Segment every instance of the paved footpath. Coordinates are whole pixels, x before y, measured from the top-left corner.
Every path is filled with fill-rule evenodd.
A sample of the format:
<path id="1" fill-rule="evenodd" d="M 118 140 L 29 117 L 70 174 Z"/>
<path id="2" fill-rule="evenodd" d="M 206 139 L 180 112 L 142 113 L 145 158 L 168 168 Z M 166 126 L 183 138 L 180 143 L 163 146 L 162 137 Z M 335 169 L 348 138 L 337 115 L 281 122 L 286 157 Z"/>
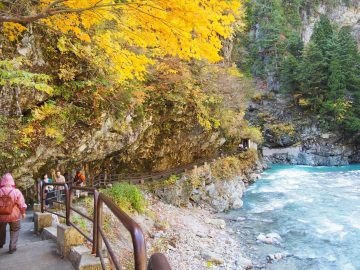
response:
<path id="1" fill-rule="evenodd" d="M 43 240 L 34 233 L 33 224 L 33 213 L 28 210 L 26 220 L 22 222 L 20 235 L 17 250 L 14 254 L 8 254 L 9 232 L 7 236 L 7 241 L 2 250 L 0 248 L 0 270 L 40 270 L 44 269 L 51 270 L 74 270 L 72 264 L 68 261 L 61 259 L 57 252 L 56 243 L 52 240 Z M 9 230 L 8 226 L 7 230 Z"/>

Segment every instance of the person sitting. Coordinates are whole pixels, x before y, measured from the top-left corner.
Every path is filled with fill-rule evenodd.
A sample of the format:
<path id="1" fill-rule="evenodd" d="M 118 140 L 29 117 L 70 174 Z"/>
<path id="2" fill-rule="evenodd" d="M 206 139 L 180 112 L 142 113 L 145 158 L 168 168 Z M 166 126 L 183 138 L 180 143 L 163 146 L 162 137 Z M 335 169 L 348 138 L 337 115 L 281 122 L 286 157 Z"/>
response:
<path id="1" fill-rule="evenodd" d="M 15 188 L 15 183 L 13 178 L 10 173 L 6 173 L 2 178 L 0 184 L 0 248 L 4 248 L 3 247 L 6 241 L 6 227 L 8 223 L 10 227 L 10 236 L 9 253 L 11 254 L 16 251 L 19 234 L 21 226 L 20 223 L 21 216 L 24 220 L 26 217 L 26 210 L 27 206 L 24 199 L 23 195 L 20 190 Z"/>

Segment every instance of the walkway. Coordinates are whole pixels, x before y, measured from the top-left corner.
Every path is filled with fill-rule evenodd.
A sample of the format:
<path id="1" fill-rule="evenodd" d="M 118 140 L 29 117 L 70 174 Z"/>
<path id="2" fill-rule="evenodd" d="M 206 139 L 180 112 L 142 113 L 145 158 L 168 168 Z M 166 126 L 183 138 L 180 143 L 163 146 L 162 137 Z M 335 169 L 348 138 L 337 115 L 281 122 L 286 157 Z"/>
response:
<path id="1" fill-rule="evenodd" d="M 172 175 L 178 175 L 183 173 L 187 170 L 192 170 L 196 166 L 202 166 L 206 163 L 210 163 L 222 158 L 241 153 L 243 151 L 236 150 L 231 152 L 225 153 L 219 153 L 210 158 L 202 158 L 197 160 L 193 162 L 182 166 L 169 169 L 164 171 L 148 173 L 142 173 L 120 174 L 100 174 L 94 177 L 93 185 L 95 188 L 102 187 L 106 186 L 108 184 L 112 184 L 118 182 L 128 182 L 133 184 L 137 184 L 142 183 L 149 181 L 153 181 L 166 179 Z"/>
<path id="2" fill-rule="evenodd" d="M 21 226 L 22 226 L 18 244 L 17 251 L 13 254 L 8 254 L 9 236 L 7 234 L 7 242 L 3 249 L 0 249 L 0 269 L 13 270 L 39 270 L 43 269 L 60 270 L 72 270 L 74 269 L 70 261 L 62 260 L 57 253 L 56 243 L 52 240 L 44 240 L 44 241 L 33 232 L 33 213 L 28 210 L 26 220 L 22 222 Z"/>

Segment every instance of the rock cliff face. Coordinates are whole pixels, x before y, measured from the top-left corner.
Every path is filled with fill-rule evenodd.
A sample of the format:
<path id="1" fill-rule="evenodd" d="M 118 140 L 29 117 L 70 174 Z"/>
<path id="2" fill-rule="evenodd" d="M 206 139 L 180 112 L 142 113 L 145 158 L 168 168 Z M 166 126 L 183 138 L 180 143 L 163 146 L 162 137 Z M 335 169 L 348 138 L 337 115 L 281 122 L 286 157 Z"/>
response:
<path id="1" fill-rule="evenodd" d="M 73 140 L 61 145 L 49 147 L 41 144 L 36 148 L 35 153 L 24 160 L 13 172 L 19 186 L 24 189 L 32 187 L 35 179 L 39 179 L 42 173 L 50 173 L 57 168 L 62 171 L 72 172 L 79 168 L 84 170 L 89 180 L 97 173 L 103 173 L 105 169 L 110 173 L 114 173 L 122 171 L 160 171 L 186 164 L 196 160 L 198 154 L 201 157 L 211 156 L 215 150 L 225 142 L 219 133 L 204 132 L 189 115 L 187 127 L 180 128 L 175 125 L 173 135 L 165 134 L 157 124 L 159 120 L 151 116 L 138 123 L 132 125 L 133 119 L 129 114 L 125 121 L 104 114 L 101 125 L 97 128 L 80 130 Z"/>
<path id="2" fill-rule="evenodd" d="M 37 147 L 35 154 L 26 159 L 13 173 L 19 184 L 24 188 L 32 185 L 34 179 L 40 177 L 40 173 L 50 173 L 51 169 L 59 168 L 63 170 L 76 169 L 77 165 L 80 168 L 83 164 L 100 161 L 113 152 L 120 151 L 126 146 L 134 142 L 151 124 L 150 120 L 145 122 L 135 129 L 130 129 L 126 132 L 122 132 L 116 129 L 116 125 L 121 124 L 115 119 L 109 116 L 104 115 L 102 124 L 99 129 L 81 131 L 81 135 L 67 144 L 62 146 L 49 148 L 45 145 L 41 145 Z"/>
<path id="3" fill-rule="evenodd" d="M 217 166 L 226 167 L 226 159 L 220 159 L 211 164 L 206 164 L 203 166 L 194 168 L 192 171 L 186 173 L 180 178 L 175 178 L 159 185 L 154 184 L 151 188 L 157 196 L 166 202 L 177 206 L 181 206 L 190 208 L 195 207 L 200 207 L 217 212 L 223 212 L 228 210 L 241 208 L 243 204 L 242 197 L 247 185 L 253 182 L 259 178 L 259 174 L 264 170 L 264 164 L 260 161 L 257 156 L 253 159 L 248 157 L 245 159 L 250 160 L 249 167 L 234 171 L 230 174 L 221 176 L 216 174 Z M 247 162 L 240 158 L 239 163 Z M 232 157 L 237 159 L 240 157 Z"/>
<path id="4" fill-rule="evenodd" d="M 330 133 L 320 127 L 319 120 L 315 115 L 303 111 L 295 106 L 293 97 L 289 94 L 279 93 L 280 86 L 279 83 L 272 74 L 268 74 L 265 93 L 260 97 L 251 103 L 246 114 L 246 118 L 254 125 L 261 126 L 265 141 L 262 150 L 265 162 L 274 163 L 321 166 L 337 166 L 360 162 L 359 148 L 358 143 L 353 141 L 352 138 L 345 138 L 341 131 L 334 133 Z M 319 21 L 321 14 L 326 14 L 332 21 L 337 23 L 342 26 L 347 26 L 351 27 L 353 36 L 357 39 L 360 49 L 360 1 L 356 0 L 354 1 L 340 1 L 325 5 L 321 4 L 314 9 L 303 9 L 301 16 L 302 20 L 301 35 L 304 42 L 308 43 L 313 33 L 315 23 Z"/>
<path id="5" fill-rule="evenodd" d="M 250 106 L 246 116 L 252 124 L 261 124 L 265 140 L 262 150 L 263 156 L 265 162 L 273 163 L 303 165 L 320 166 L 334 166 L 347 165 L 351 163 L 359 163 L 360 161 L 358 152 L 359 148 L 357 143 L 350 138 L 344 138 L 343 134 L 339 133 L 330 133 L 321 129 L 315 116 L 310 113 L 302 111 L 293 104 L 290 96 L 278 94 L 274 95 L 265 96 L 261 99 L 255 100 Z"/>
<path id="6" fill-rule="evenodd" d="M 338 23 L 343 26 L 350 26 L 352 30 L 353 35 L 358 41 L 359 47 L 360 49 L 360 2 L 357 0 L 353 0 L 350 6 L 343 3 L 332 6 L 320 5 L 317 10 L 312 12 L 307 12 L 305 9 L 302 14 L 303 24 L 301 33 L 303 41 L 306 43 L 308 43 L 313 32 L 315 23 L 319 20 L 321 14 L 327 14 L 331 20 Z"/>
<path id="7" fill-rule="evenodd" d="M 336 166 L 347 165 L 351 163 L 358 163 L 359 159 L 355 155 L 357 151 L 355 147 L 343 144 L 337 144 L 333 140 L 320 137 L 315 139 L 311 143 L 307 142 L 302 142 L 302 144 L 298 146 L 279 148 L 270 148 L 264 147 L 263 152 L 264 160 L 269 163 L 292 164 L 299 165 L 322 166 Z"/>

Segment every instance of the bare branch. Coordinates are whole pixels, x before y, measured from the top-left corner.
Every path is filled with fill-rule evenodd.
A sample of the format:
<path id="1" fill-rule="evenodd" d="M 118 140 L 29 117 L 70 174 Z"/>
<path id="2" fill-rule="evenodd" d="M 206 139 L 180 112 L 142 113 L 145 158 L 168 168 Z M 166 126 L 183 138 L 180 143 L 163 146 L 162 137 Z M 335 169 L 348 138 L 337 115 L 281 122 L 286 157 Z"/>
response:
<path id="1" fill-rule="evenodd" d="M 67 1 L 68 0 L 56 0 L 50 3 L 45 9 L 37 14 L 32 15 L 22 16 L 0 15 L 0 23 L 4 22 L 25 23 L 29 23 L 34 22 L 41 19 L 50 17 L 56 15 L 62 14 L 81 13 L 87 11 L 98 9 L 106 8 L 117 7 L 124 5 L 123 3 L 104 4 L 100 4 L 104 0 L 100 0 L 91 6 L 83 8 L 74 9 L 63 6 L 59 7 L 58 5 Z"/>

